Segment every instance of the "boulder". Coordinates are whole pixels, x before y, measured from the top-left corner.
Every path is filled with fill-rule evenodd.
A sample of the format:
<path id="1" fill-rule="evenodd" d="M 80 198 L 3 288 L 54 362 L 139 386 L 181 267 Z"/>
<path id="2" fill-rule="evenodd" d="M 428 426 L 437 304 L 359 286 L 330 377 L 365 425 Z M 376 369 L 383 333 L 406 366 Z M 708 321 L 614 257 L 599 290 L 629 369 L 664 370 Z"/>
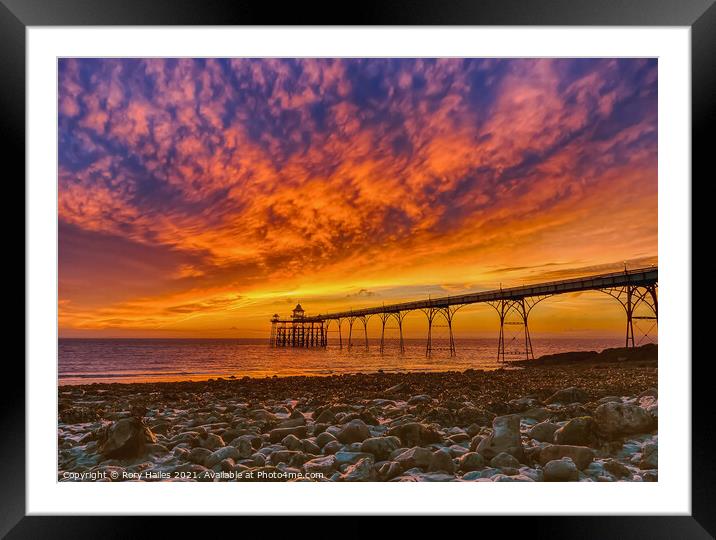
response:
<path id="1" fill-rule="evenodd" d="M 147 444 L 156 443 L 157 439 L 150 429 L 146 426 L 140 418 L 134 417 L 119 419 L 111 425 L 100 435 L 100 439 L 98 447 L 99 452 L 106 458 L 125 459 L 133 459 L 141 456 L 145 454 Z"/>
<path id="2" fill-rule="evenodd" d="M 589 444 L 593 437 L 593 417 L 585 416 L 571 419 L 562 427 L 555 431 L 554 436 L 554 443 L 560 445 L 573 445 L 584 446 Z"/>
<path id="3" fill-rule="evenodd" d="M 632 473 L 626 466 L 618 461 L 612 459 L 604 463 L 604 469 L 610 473 L 614 476 L 619 477 L 630 477 Z"/>
<path id="4" fill-rule="evenodd" d="M 523 453 L 523 449 L 520 436 L 520 416 L 516 414 L 496 417 L 492 422 L 493 432 L 489 436 L 480 441 L 477 447 L 477 452 L 483 455 L 487 459 L 491 459 L 502 452 L 509 453 L 518 459 L 522 459 Z"/>
<path id="5" fill-rule="evenodd" d="M 455 465 L 449 452 L 444 449 L 439 449 L 433 452 L 428 466 L 428 471 L 431 472 L 443 471 L 449 474 L 453 474 L 455 470 Z"/>
<path id="6" fill-rule="evenodd" d="M 549 461 L 544 465 L 543 472 L 544 481 L 549 482 L 554 482 L 577 481 L 579 478 L 579 472 L 576 465 L 568 456 L 562 459 Z"/>
<path id="7" fill-rule="evenodd" d="M 639 463 L 639 469 L 654 469 L 658 468 L 658 447 L 657 443 L 653 442 L 648 442 L 643 445 L 641 461 Z"/>
<path id="8" fill-rule="evenodd" d="M 214 433 L 209 433 L 204 437 L 200 438 L 199 445 L 202 447 L 212 450 L 212 451 L 220 448 L 226 446 L 226 445 L 222 437 Z"/>
<path id="9" fill-rule="evenodd" d="M 624 403 L 609 402 L 599 405 L 594 412 L 594 420 L 597 432 L 601 435 L 609 439 L 613 439 L 626 435 L 650 432 L 655 424 L 654 419 L 646 410 L 636 405 Z"/>
<path id="10" fill-rule="evenodd" d="M 549 421 L 545 421 L 535 425 L 527 431 L 527 435 L 531 438 L 541 442 L 553 442 L 554 438 L 554 433 L 559 429 L 558 425 Z"/>
<path id="11" fill-rule="evenodd" d="M 322 451 L 325 455 L 335 454 L 341 450 L 343 446 L 339 441 L 335 440 L 329 442 L 323 446 Z"/>
<path id="12" fill-rule="evenodd" d="M 399 455 L 393 460 L 401 465 L 404 471 L 415 467 L 426 468 L 430 465 L 432 458 L 433 452 L 428 449 L 420 447 L 412 447 Z"/>
<path id="13" fill-rule="evenodd" d="M 206 459 L 204 464 L 207 468 L 211 468 L 218 464 L 227 459 L 236 460 L 241 458 L 239 451 L 235 447 L 231 446 L 226 446 L 216 450 L 209 455 Z"/>
<path id="14" fill-rule="evenodd" d="M 249 458 L 254 452 L 254 446 L 252 443 L 253 436 L 249 435 L 243 435 L 232 440 L 229 446 L 235 447 L 239 454 L 239 459 Z M 259 444 L 260 447 L 260 441 Z"/>
<path id="15" fill-rule="evenodd" d="M 313 439 L 301 439 L 302 450 L 306 453 L 315 454 L 320 454 L 321 450 L 315 443 Z"/>
<path id="16" fill-rule="evenodd" d="M 519 461 L 513 456 L 505 452 L 502 452 L 497 455 L 491 459 L 490 464 L 491 467 L 500 468 L 512 468 L 516 469 L 520 467 Z"/>
<path id="17" fill-rule="evenodd" d="M 546 404 L 557 403 L 569 404 L 572 403 L 583 403 L 589 400 L 587 393 L 585 391 L 575 387 L 571 387 L 559 390 L 550 396 L 545 402 Z"/>
<path id="18" fill-rule="evenodd" d="M 305 474 L 322 474 L 326 477 L 330 476 L 336 467 L 336 458 L 332 455 L 315 458 L 304 463 L 303 468 Z"/>
<path id="19" fill-rule="evenodd" d="M 345 471 L 338 479 L 338 481 L 345 482 L 350 482 L 373 481 L 375 474 L 373 470 L 374 460 L 371 458 L 366 457 L 361 459 L 354 464 L 349 466 Z"/>
<path id="20" fill-rule="evenodd" d="M 394 436 L 388 436 L 384 437 L 372 437 L 363 441 L 361 447 L 361 452 L 371 453 L 375 456 L 376 461 L 380 461 L 387 460 L 390 456 L 392 452 L 401 446 L 401 442 L 399 438 Z"/>
<path id="21" fill-rule="evenodd" d="M 299 438 L 306 438 L 306 426 L 295 426 L 297 427 L 282 428 L 278 428 L 274 429 L 269 432 L 269 439 L 271 443 L 277 443 L 281 441 L 289 435 L 293 435 Z"/>
<path id="22" fill-rule="evenodd" d="M 431 427 L 423 424 L 413 422 L 401 425 L 390 429 L 387 434 L 390 436 L 397 436 L 401 441 L 403 446 L 409 447 L 425 445 L 433 443 L 437 443 L 442 441 L 442 436 Z"/>
<path id="23" fill-rule="evenodd" d="M 301 440 L 293 434 L 290 434 L 282 439 L 281 444 L 290 450 L 302 450 L 303 446 Z"/>
<path id="24" fill-rule="evenodd" d="M 557 460 L 568 456 L 580 470 L 586 469 L 593 460 L 595 456 L 595 451 L 590 448 L 582 446 L 562 445 L 550 445 L 541 449 L 539 453 L 539 461 L 543 466 L 550 461 Z"/>
<path id="25" fill-rule="evenodd" d="M 484 458 L 479 454 L 475 452 L 468 452 L 460 457 L 459 464 L 459 469 L 465 472 L 474 471 L 480 469 L 484 467 Z"/>
<path id="26" fill-rule="evenodd" d="M 371 435 L 368 427 L 364 421 L 359 419 L 354 419 L 343 426 L 337 434 L 337 439 L 342 443 L 347 444 L 364 441 L 366 439 L 370 438 Z"/>
<path id="27" fill-rule="evenodd" d="M 332 441 L 336 441 L 335 436 L 328 432 L 324 432 L 319 434 L 316 438 L 316 443 L 321 449 L 327 444 Z"/>
<path id="28" fill-rule="evenodd" d="M 196 447 L 191 450 L 188 456 L 188 459 L 191 463 L 204 466 L 207 460 L 212 453 L 211 451 L 205 448 L 200 447 Z"/>
<path id="29" fill-rule="evenodd" d="M 324 409 L 315 419 L 315 423 L 333 424 L 336 422 L 336 418 L 333 412 L 329 409 Z"/>

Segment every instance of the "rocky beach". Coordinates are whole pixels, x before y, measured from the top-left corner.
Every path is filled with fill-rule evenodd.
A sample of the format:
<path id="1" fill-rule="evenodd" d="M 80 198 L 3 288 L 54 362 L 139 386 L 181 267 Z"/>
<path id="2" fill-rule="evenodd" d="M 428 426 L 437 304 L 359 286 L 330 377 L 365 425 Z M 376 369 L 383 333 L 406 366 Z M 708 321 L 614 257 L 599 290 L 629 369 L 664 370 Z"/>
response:
<path id="1" fill-rule="evenodd" d="M 609 349 L 599 353 L 567 353 L 511 364 L 511 369 L 450 371 L 434 373 L 361 373 L 325 376 L 219 378 L 201 381 L 62 386 L 58 388 L 58 481 L 66 481 L 518 481 L 656 481 L 658 477 L 658 434 L 657 347 L 651 345 L 633 349 Z"/>

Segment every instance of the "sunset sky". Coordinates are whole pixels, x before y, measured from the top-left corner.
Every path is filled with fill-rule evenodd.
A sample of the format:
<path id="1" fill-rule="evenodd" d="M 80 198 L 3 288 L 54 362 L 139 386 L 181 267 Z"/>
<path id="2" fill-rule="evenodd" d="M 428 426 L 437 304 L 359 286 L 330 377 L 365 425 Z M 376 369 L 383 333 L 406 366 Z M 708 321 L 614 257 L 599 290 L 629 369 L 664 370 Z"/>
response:
<path id="1" fill-rule="evenodd" d="M 203 60 L 67 59 L 59 61 L 59 324 L 61 337 L 267 337 L 273 312 L 287 316 L 298 300 L 310 314 L 624 269 L 657 263 L 657 60 L 642 59 L 219 59 Z M 535 308 L 530 323 L 534 335 L 623 335 L 625 315 L 616 300 L 597 292 L 550 298 Z M 498 318 L 489 306 L 477 306 L 457 315 L 456 329 L 464 335 L 496 335 Z M 409 317 L 408 332 L 420 336 L 425 317 Z"/>

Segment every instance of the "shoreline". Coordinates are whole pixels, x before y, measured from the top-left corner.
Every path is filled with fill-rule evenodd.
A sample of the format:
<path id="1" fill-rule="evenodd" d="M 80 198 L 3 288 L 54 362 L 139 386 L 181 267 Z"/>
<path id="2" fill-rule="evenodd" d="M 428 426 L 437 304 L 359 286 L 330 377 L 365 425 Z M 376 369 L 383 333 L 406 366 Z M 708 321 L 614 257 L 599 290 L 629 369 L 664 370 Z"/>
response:
<path id="1" fill-rule="evenodd" d="M 391 368 L 337 372 L 329 372 L 325 370 L 287 374 L 277 374 L 269 371 L 251 375 L 230 373 L 218 374 L 178 374 L 174 377 L 170 374 L 159 374 L 155 377 L 138 380 L 130 376 L 103 377 L 99 376 L 67 376 L 63 379 L 58 376 L 58 387 L 81 387 L 97 385 L 138 384 L 166 384 L 188 382 L 209 382 L 217 380 L 260 380 L 272 378 L 287 379 L 295 377 L 317 377 L 321 378 L 347 376 L 363 374 L 453 373 L 461 373 L 467 370 L 443 369 L 438 368 L 432 369 Z M 559 365 L 564 366 L 582 366 L 595 364 L 656 363 L 658 358 L 658 346 L 654 344 L 647 344 L 636 348 L 608 348 L 601 351 L 575 351 L 553 354 L 543 355 L 533 360 L 512 360 L 499 367 L 484 367 L 466 368 L 469 370 L 485 372 L 500 371 L 510 371 Z M 99 381 L 83 382 L 82 378 L 91 379 L 108 379 Z"/>

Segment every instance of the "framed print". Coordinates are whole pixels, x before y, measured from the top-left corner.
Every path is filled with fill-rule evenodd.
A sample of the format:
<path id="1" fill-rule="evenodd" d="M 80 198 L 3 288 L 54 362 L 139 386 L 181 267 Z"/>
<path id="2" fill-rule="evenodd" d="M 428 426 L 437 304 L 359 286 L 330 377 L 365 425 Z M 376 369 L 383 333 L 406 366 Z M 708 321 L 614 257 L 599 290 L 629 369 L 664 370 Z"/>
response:
<path id="1" fill-rule="evenodd" d="M 420 4 L 405 12 L 377 3 L 349 20 L 335 20 L 322 10 L 277 12 L 256 4 L 141 3 L 2 1 L 3 109 L 9 158 L 26 177 L 26 366 L 5 394 L 4 421 L 16 444 L 4 446 L 3 531 L 9 538 L 139 533 L 138 515 L 532 515 L 551 536 L 710 537 L 713 533 L 709 425 L 699 389 L 708 383 L 701 364 L 692 361 L 691 288 L 691 180 L 706 164 L 705 132 L 714 91 L 713 58 L 716 10 L 710 1 L 647 3 L 531 2 Z"/>

